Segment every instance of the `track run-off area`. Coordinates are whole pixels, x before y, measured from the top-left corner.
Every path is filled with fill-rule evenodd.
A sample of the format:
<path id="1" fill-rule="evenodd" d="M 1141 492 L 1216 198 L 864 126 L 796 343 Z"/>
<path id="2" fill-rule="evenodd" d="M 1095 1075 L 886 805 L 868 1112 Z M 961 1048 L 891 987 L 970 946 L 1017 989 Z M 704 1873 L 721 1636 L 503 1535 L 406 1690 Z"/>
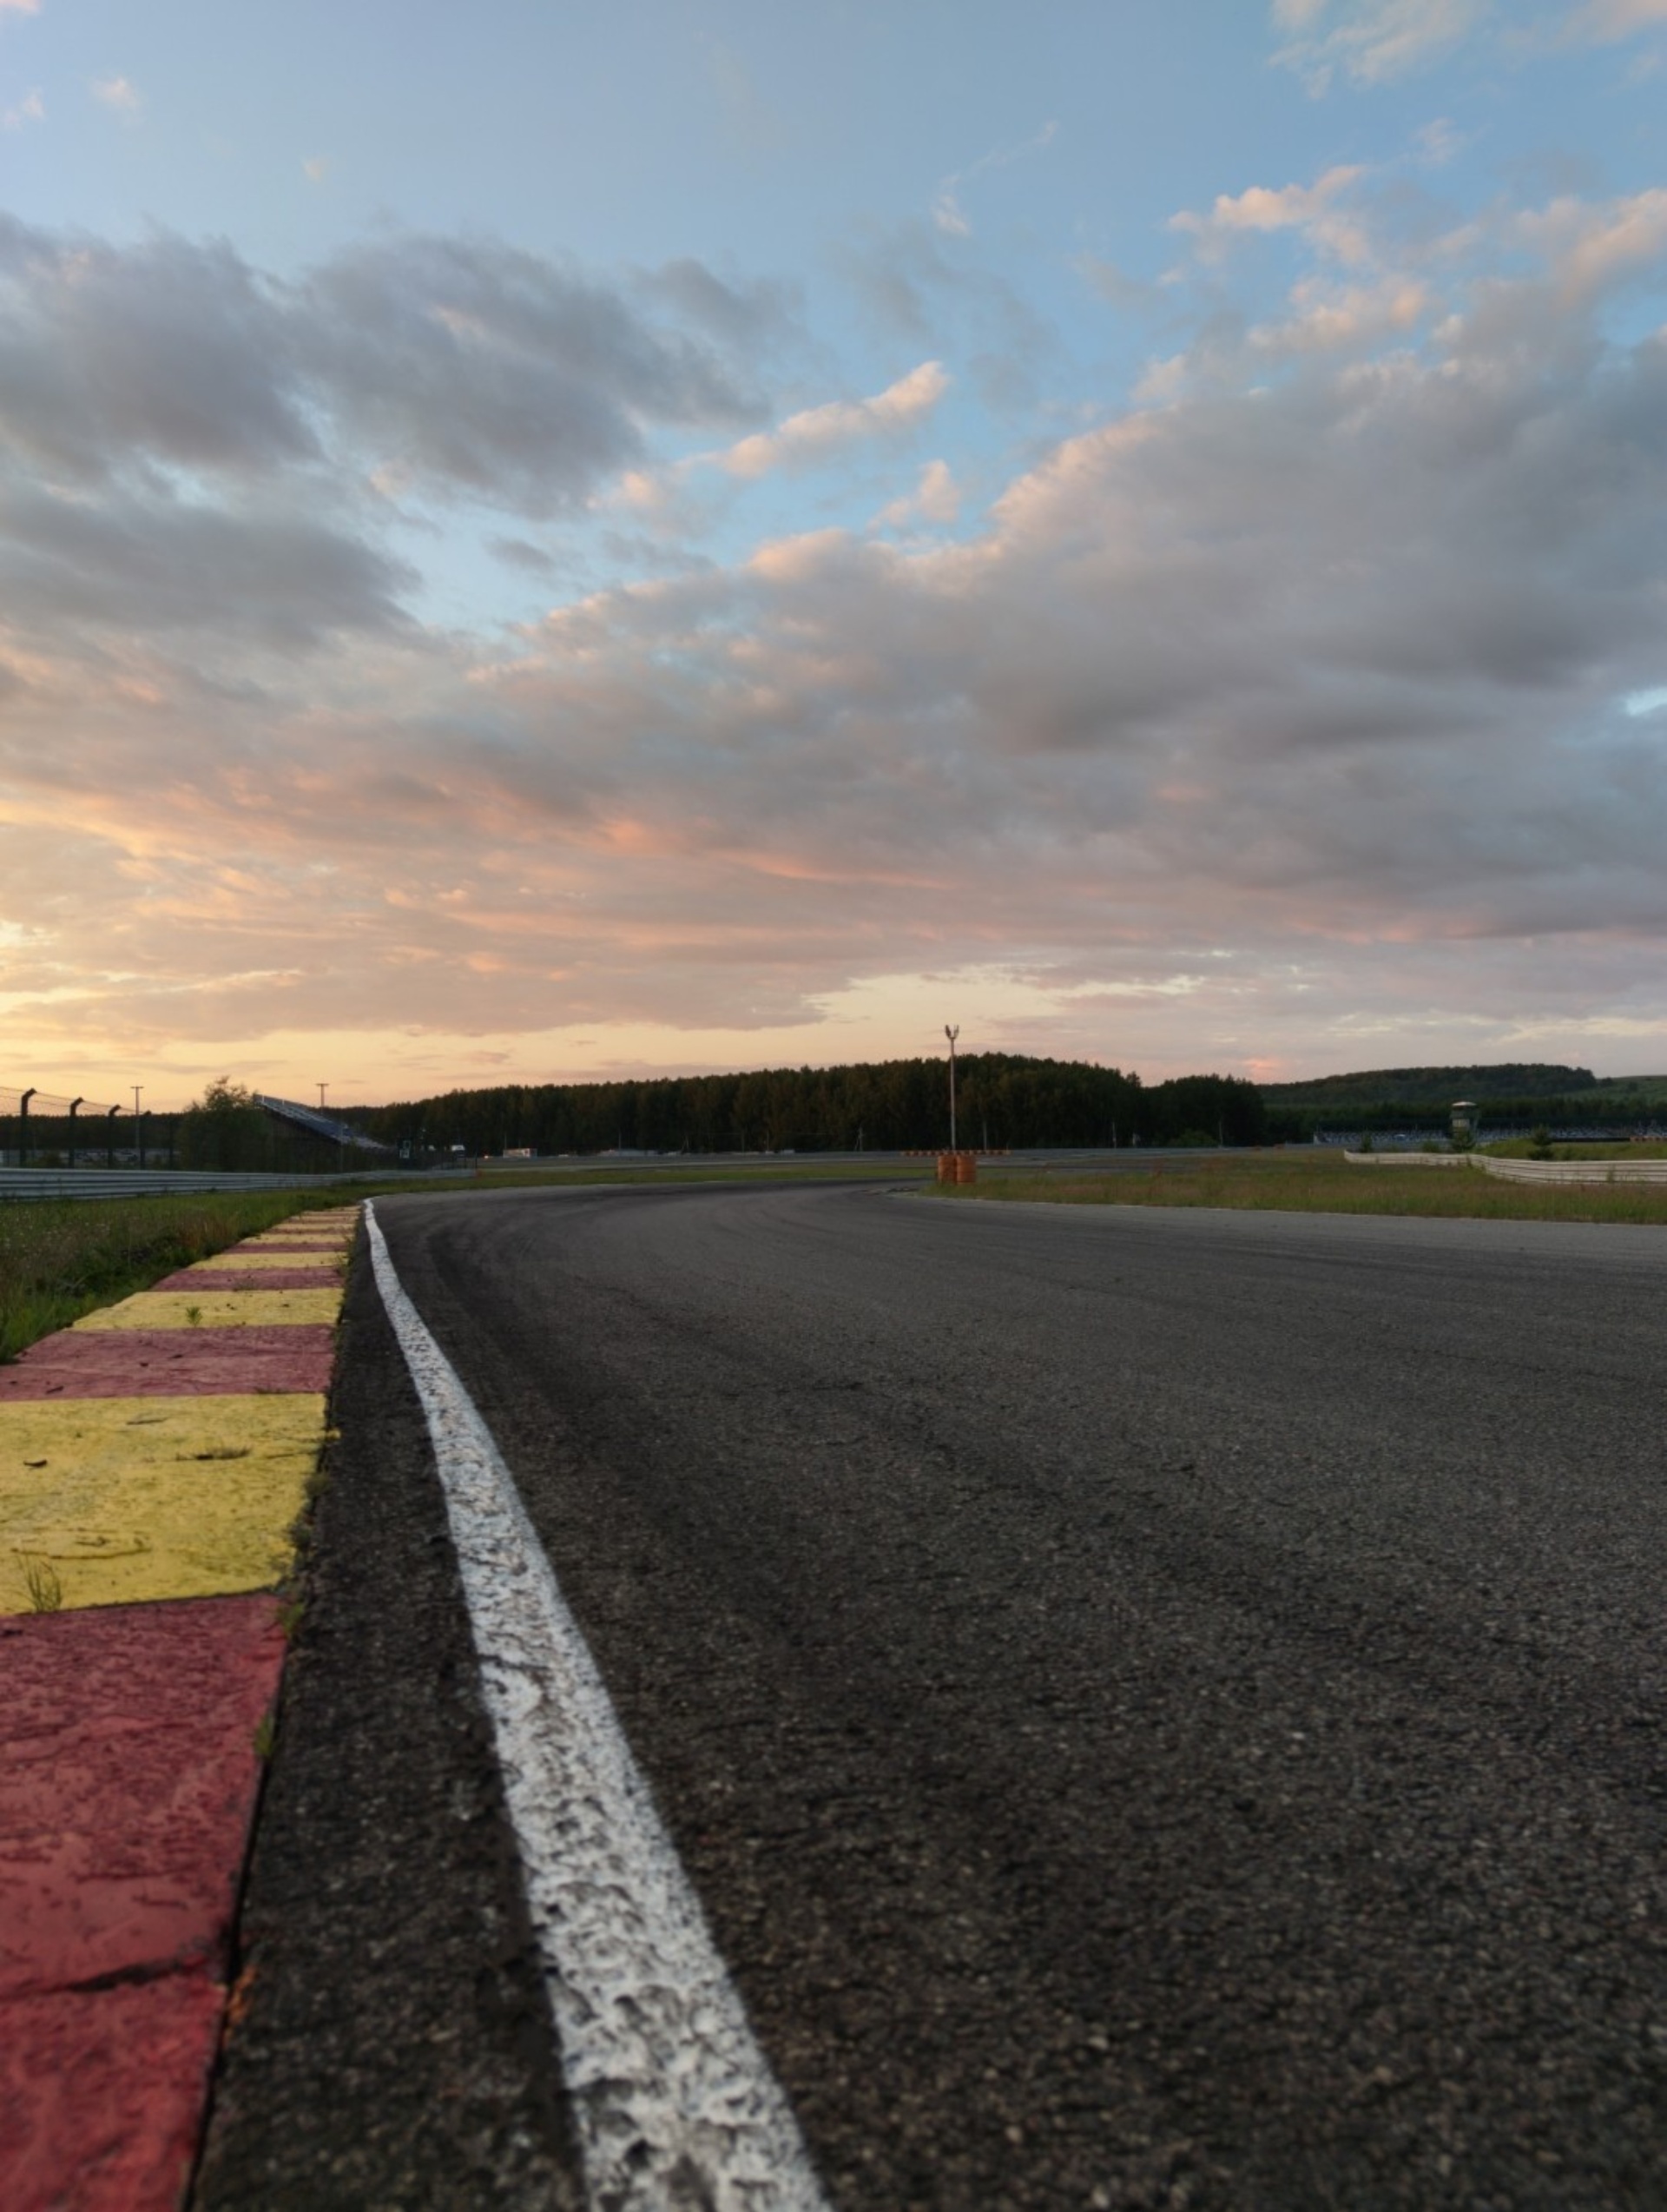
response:
<path id="1" fill-rule="evenodd" d="M 1051 2207 L 1591 2206 L 1658 2202 L 1667 2178 L 1667 1923 L 1662 1416 L 1667 1382 L 1659 1231 L 1575 1225 L 989 1205 L 868 1185 L 524 1191 L 379 1199 L 381 1277 L 363 1239 L 347 1291 L 323 1489 L 239 1927 L 239 1991 L 194 2194 L 198 2205 Z M 482 1603 L 514 1582 L 544 1606 L 559 1667 L 483 1625 Z M 655 1969 L 667 1896 L 682 1899 L 675 1968 Z M 627 2061 L 608 2040 L 624 2009 L 641 2033 Z"/>
<path id="2" fill-rule="evenodd" d="M 41 1678 L 8 1727 L 30 1764 L 20 1807 L 64 1799 L 60 1874 L 7 1859 L 11 1892 L 51 1904 L 12 1963 L 9 2017 L 67 2037 L 13 2043 L 11 2079 L 102 2116 L 104 2151 L 41 2205 L 173 2204 L 172 2169 L 194 2208 L 866 2209 L 1650 2204 L 1667 2188 L 1667 1918 L 1660 1231 L 1613 1225 L 985 1204 L 877 1183 L 400 1193 L 359 1225 L 325 1412 L 324 1252 L 266 1238 L 24 1353 L 3 1384 L 36 1556 L 58 1562 L 66 1611 L 1 1621 L 0 1668 Z M 179 2011 L 170 2104 L 134 2062 L 156 2006 Z M 122 1830 L 94 1789 L 125 1758 L 150 1819 Z M 35 1659 L 84 1647 L 82 1724 Z M 316 1488 L 299 1585 L 287 1567 L 287 1516 Z M 145 2129 L 74 2068 L 110 2060 Z"/>

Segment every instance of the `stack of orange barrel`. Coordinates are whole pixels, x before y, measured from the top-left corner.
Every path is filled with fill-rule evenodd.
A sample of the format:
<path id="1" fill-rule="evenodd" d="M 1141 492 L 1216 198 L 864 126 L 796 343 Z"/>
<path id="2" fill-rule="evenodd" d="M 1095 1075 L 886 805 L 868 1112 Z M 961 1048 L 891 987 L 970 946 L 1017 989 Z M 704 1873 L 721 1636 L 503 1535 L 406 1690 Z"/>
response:
<path id="1" fill-rule="evenodd" d="M 978 1155 L 972 1151 L 946 1151 L 937 1156 L 937 1180 L 939 1185 L 976 1183 L 978 1172 Z"/>

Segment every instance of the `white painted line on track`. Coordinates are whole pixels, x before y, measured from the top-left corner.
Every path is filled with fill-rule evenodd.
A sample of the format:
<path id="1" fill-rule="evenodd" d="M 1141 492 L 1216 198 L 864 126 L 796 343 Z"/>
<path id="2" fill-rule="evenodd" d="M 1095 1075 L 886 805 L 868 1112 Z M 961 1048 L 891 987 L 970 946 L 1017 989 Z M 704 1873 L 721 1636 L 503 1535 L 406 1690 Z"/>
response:
<path id="1" fill-rule="evenodd" d="M 790 2106 L 761 2050 L 540 1542 L 486 1424 L 400 1284 L 370 1201 L 364 1210 L 378 1285 L 421 1401 L 438 1466 L 494 1735 L 594 2212 L 827 2212 Z"/>

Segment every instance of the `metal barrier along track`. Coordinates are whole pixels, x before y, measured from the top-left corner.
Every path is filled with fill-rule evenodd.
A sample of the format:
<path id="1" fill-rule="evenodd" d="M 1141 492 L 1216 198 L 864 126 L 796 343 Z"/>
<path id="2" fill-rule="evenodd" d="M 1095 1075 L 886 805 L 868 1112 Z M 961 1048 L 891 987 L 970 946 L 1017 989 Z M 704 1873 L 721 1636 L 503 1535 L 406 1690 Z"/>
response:
<path id="1" fill-rule="evenodd" d="M 275 1190 L 324 1186 L 363 1180 L 365 1170 L 312 1175 L 201 1171 L 72 1169 L 0 1169 L 0 1201 L 119 1198 L 142 1196 L 214 1192 Z"/>
<path id="2" fill-rule="evenodd" d="M 1612 1183 L 1641 1184 L 1667 1184 L 1667 1159 L 1539 1161 L 1489 1158 L 1480 1163 L 1489 1174 L 1502 1179 L 1528 1183 L 1588 1185 Z"/>
<path id="3" fill-rule="evenodd" d="M 1432 1154 L 1384 1152 L 1344 1153 L 1349 1165 L 1382 1167 L 1415 1165 L 1478 1169 L 1497 1179 L 1527 1184 L 1578 1185 L 1616 1184 L 1667 1184 L 1667 1159 L 1591 1159 L 1567 1161 L 1541 1161 L 1461 1153 Z"/>

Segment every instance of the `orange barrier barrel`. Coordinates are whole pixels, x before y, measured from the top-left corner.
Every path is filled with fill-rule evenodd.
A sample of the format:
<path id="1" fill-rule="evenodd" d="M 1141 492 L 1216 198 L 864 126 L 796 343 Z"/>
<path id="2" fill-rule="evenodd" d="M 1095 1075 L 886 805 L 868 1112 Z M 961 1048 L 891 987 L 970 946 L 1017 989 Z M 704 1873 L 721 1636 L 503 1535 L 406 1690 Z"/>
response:
<path id="1" fill-rule="evenodd" d="M 958 1184 L 972 1185 L 976 1183 L 978 1176 L 978 1156 L 972 1152 L 962 1152 L 953 1156 L 955 1179 Z"/>
<path id="2" fill-rule="evenodd" d="M 946 1152 L 938 1153 L 936 1179 L 939 1185 L 952 1184 L 956 1180 L 956 1154 Z"/>

